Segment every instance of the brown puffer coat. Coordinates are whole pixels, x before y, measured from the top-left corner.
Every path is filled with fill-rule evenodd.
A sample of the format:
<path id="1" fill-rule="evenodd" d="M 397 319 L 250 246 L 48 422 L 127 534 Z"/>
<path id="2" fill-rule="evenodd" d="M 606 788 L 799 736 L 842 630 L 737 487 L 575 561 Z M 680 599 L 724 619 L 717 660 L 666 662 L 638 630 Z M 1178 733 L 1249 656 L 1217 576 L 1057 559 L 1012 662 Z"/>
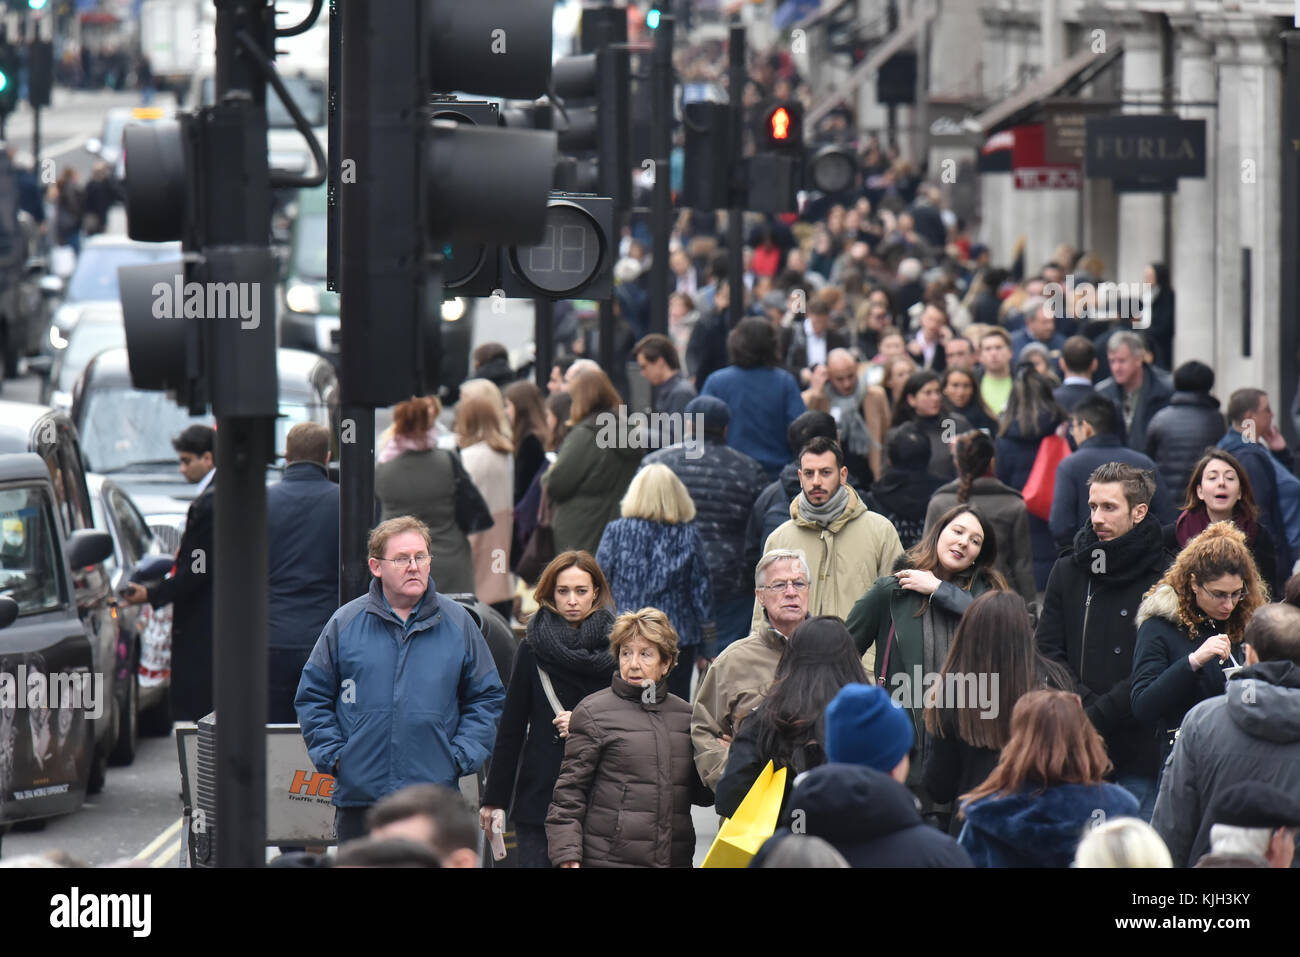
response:
<path id="1" fill-rule="evenodd" d="M 614 676 L 611 687 L 586 697 L 572 712 L 565 756 L 546 821 L 550 858 L 555 865 L 578 860 L 583 867 L 691 867 L 696 839 L 691 816 L 692 803 L 712 805 L 712 795 L 701 786 L 694 764 L 690 732 L 691 706 L 667 691 L 667 682 L 657 684 L 652 704 L 641 688 Z"/>

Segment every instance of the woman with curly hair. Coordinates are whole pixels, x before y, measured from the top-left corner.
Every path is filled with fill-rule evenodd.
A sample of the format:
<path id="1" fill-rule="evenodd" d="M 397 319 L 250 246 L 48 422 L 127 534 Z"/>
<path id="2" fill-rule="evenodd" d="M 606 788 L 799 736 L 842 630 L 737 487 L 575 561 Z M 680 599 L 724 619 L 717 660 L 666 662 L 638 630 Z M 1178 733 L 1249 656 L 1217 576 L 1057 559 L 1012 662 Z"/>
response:
<path id="1" fill-rule="evenodd" d="M 1267 593 L 1242 531 L 1228 521 L 1215 522 L 1189 542 L 1166 573 L 1145 595 L 1135 619 L 1138 627 L 1131 686 L 1131 711 L 1140 722 L 1157 727 L 1162 769 L 1187 711 L 1201 700 L 1225 693 L 1225 667 L 1234 668 L 1245 664 L 1239 648 L 1246 625 L 1254 611 L 1267 602 Z"/>

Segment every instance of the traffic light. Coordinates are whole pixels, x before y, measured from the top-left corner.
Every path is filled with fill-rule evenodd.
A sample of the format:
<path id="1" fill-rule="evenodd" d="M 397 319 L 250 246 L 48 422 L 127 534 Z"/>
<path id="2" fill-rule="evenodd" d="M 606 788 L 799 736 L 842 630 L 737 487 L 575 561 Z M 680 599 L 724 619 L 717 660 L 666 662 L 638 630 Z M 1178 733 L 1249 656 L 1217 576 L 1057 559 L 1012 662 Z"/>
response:
<path id="1" fill-rule="evenodd" d="M 648 29 L 654 30 L 659 27 L 662 11 L 659 4 L 655 3 L 647 12 L 645 18 L 645 24 Z"/>
<path id="2" fill-rule="evenodd" d="M 20 86 L 21 55 L 18 48 L 12 44 L 5 42 L 0 45 L 0 117 L 4 117 L 13 112 L 18 105 Z"/>
<path id="3" fill-rule="evenodd" d="M 28 99 L 33 107 L 50 107 L 53 81 L 53 45 L 51 41 L 35 40 L 29 45 L 28 68 Z"/>
<path id="4" fill-rule="evenodd" d="M 779 101 L 768 105 L 763 112 L 756 142 L 758 151 L 770 150 L 784 153 L 797 154 L 803 150 L 803 110 L 801 105 L 792 101 Z"/>
<path id="5" fill-rule="evenodd" d="M 732 174 L 734 162 L 731 131 L 731 110 L 727 104 L 708 102 L 695 102 L 683 105 L 683 125 L 685 130 L 683 187 L 679 200 L 680 207 L 707 210 L 725 208 L 731 205 Z"/>
<path id="6" fill-rule="evenodd" d="M 747 160 L 748 196 L 746 207 L 751 211 L 777 213 L 792 212 L 797 209 L 797 192 L 801 184 L 804 161 L 802 106 L 794 101 L 779 101 L 768 104 L 761 113 L 755 139 L 755 154 Z"/>
<path id="7" fill-rule="evenodd" d="M 808 158 L 806 180 L 815 189 L 826 194 L 835 194 L 847 191 L 852 188 L 859 169 L 858 162 L 852 150 L 834 145 L 824 145 L 813 149 Z"/>

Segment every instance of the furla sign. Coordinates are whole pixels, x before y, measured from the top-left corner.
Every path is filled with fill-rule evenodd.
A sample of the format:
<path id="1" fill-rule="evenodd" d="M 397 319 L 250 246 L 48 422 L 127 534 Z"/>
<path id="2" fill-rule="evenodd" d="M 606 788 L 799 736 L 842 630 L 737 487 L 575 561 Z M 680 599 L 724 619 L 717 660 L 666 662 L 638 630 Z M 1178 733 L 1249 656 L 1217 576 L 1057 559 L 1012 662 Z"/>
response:
<path id="1" fill-rule="evenodd" d="M 1203 119 L 1187 120 L 1168 114 L 1133 114 L 1087 118 L 1085 166 L 1088 178 L 1110 178 L 1122 183 L 1151 184 L 1164 183 L 1173 188 L 1178 178 L 1204 178 L 1206 174 L 1206 125 Z"/>

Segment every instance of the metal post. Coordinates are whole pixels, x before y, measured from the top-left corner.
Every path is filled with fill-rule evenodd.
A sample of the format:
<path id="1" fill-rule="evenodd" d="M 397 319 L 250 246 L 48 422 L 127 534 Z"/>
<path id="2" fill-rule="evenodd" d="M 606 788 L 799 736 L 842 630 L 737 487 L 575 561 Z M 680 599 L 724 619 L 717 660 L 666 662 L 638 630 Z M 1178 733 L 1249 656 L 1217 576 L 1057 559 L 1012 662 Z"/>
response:
<path id="1" fill-rule="evenodd" d="M 371 577 L 367 560 L 367 544 L 374 513 L 374 475 L 376 447 L 375 409 L 365 406 L 347 405 L 342 410 L 343 437 L 349 441 L 340 441 L 340 552 L 339 601 L 340 607 L 368 590 Z"/>
<path id="2" fill-rule="evenodd" d="M 674 82 L 672 63 L 674 17 L 663 15 L 656 33 L 652 64 L 652 147 L 655 179 L 652 206 L 652 253 L 650 329 L 652 333 L 668 334 L 669 264 L 669 243 L 671 228 L 671 200 L 670 163 Z"/>
<path id="3" fill-rule="evenodd" d="M 554 331 L 554 304 L 548 299 L 534 299 L 536 356 L 535 361 L 535 379 L 545 398 L 548 393 L 548 383 L 555 356 Z"/>
<path id="4" fill-rule="evenodd" d="M 743 95 L 746 78 L 746 29 L 735 16 L 730 29 L 729 48 L 729 79 L 732 131 L 732 160 L 733 170 L 739 169 L 744 153 L 744 116 Z M 744 198 L 733 174 L 732 199 L 728 216 L 728 277 L 731 316 L 744 315 L 743 243 Z"/>

